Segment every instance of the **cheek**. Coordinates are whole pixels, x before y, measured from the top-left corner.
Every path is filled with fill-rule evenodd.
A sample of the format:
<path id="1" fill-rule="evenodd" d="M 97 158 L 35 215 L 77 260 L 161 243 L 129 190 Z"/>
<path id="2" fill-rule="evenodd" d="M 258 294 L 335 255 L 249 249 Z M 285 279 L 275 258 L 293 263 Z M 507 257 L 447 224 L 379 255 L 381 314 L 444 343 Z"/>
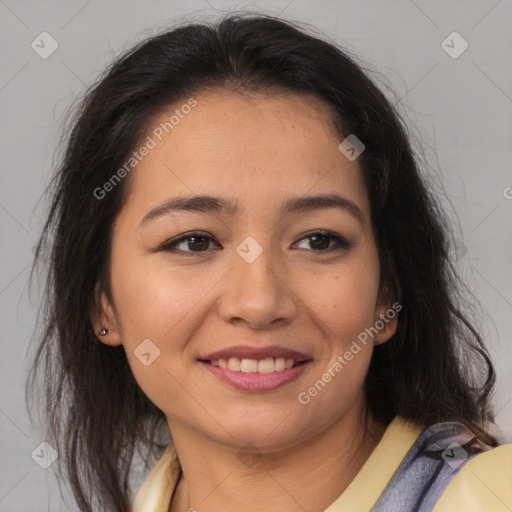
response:
<path id="1" fill-rule="evenodd" d="M 326 425 L 344 415 L 361 396 L 373 349 L 371 338 L 365 330 L 373 325 L 374 312 L 378 287 L 372 272 L 340 271 L 329 283 L 316 287 L 316 294 L 310 294 L 311 300 L 309 304 L 315 318 L 320 319 L 322 329 L 326 342 L 323 347 L 320 360 L 315 371 L 297 398 L 303 407 L 303 411 L 319 430 L 318 416 L 322 417 L 321 423 Z"/>
<path id="2" fill-rule="evenodd" d="M 189 313 L 200 300 L 207 286 L 207 280 L 188 270 L 181 270 L 170 272 L 169 268 L 163 263 L 150 262 L 136 254 L 131 255 L 127 252 L 118 257 L 112 270 L 112 291 L 119 315 L 122 320 L 124 335 L 123 341 L 132 343 L 136 342 L 139 338 L 152 337 L 159 339 L 171 334 L 175 326 L 179 330 L 181 320 Z M 197 280 L 201 281 L 202 286 L 197 286 Z"/>
<path id="3" fill-rule="evenodd" d="M 200 298 L 199 290 L 189 294 L 186 290 L 195 290 L 182 276 L 171 279 L 167 271 L 142 263 L 134 257 L 127 256 L 118 260 L 119 266 L 112 273 L 112 290 L 121 322 L 122 341 L 129 364 L 136 381 L 145 394 L 160 410 L 167 411 L 170 403 L 177 414 L 186 412 L 182 407 L 183 389 L 178 382 L 184 382 L 183 367 L 183 356 L 188 337 L 185 327 L 190 326 L 190 312 Z"/>
<path id="4" fill-rule="evenodd" d="M 378 269 L 372 266 L 353 264 L 339 267 L 315 276 L 310 276 L 304 283 L 304 300 L 314 315 L 323 325 L 323 331 L 327 338 L 337 341 L 343 345 L 348 338 L 356 336 L 373 322 L 378 290 Z"/>

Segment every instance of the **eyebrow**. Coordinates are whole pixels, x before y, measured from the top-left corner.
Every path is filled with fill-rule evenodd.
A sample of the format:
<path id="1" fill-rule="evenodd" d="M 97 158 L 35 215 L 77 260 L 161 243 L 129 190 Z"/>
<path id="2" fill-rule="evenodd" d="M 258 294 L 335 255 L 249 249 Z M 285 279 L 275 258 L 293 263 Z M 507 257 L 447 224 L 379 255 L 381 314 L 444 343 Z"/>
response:
<path id="1" fill-rule="evenodd" d="M 232 201 L 228 199 L 206 195 L 186 197 L 177 197 L 167 201 L 149 211 L 143 218 L 140 224 L 142 225 L 168 214 L 177 211 L 208 213 L 222 213 L 230 215 L 236 215 L 239 211 L 237 201 Z M 365 217 L 362 211 L 356 203 L 349 199 L 335 194 L 324 194 L 322 195 L 292 198 L 285 201 L 280 209 L 280 214 L 285 215 L 291 213 L 303 213 L 318 210 L 332 208 L 337 208 L 349 213 L 361 223 L 364 224 Z"/>

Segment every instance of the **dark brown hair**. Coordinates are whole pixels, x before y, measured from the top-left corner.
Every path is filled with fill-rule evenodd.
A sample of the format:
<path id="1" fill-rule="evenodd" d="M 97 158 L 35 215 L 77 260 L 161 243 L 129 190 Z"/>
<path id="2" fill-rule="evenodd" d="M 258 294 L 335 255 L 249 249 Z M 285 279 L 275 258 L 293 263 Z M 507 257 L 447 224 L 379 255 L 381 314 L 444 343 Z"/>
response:
<path id="1" fill-rule="evenodd" d="M 72 122 L 62 160 L 50 186 L 51 206 L 37 249 L 33 270 L 45 257 L 48 268 L 41 322 L 42 330 L 27 383 L 28 397 L 39 396 L 35 376 L 41 374 L 44 392 L 42 402 L 48 441 L 57 449 L 80 511 L 104 510 L 127 512 L 130 501 L 129 475 L 136 450 L 144 447 L 158 455 L 164 447 L 156 438 L 167 427 L 164 414 L 143 394 L 129 367 L 123 346 L 110 347 L 98 341 L 88 317 L 95 300 L 96 286 L 111 298 L 108 272 L 112 224 L 123 203 L 129 178 L 124 179 L 101 201 L 92 194 L 119 169 L 144 135 L 149 120 L 165 107 L 202 90 L 228 87 L 233 90 L 287 92 L 314 95 L 329 105 L 340 140 L 353 133 L 367 146 L 358 160 L 367 188 L 381 269 L 381 284 L 388 287 L 402 306 L 397 332 L 389 341 L 375 348 L 366 381 L 368 408 L 377 420 L 387 425 L 396 414 L 423 425 L 452 420 L 463 422 L 492 446 L 497 443 L 486 430 L 486 421 L 493 421 L 489 400 L 496 376 L 480 335 L 468 319 L 460 282 L 450 259 L 448 228 L 443 212 L 427 187 L 423 168 L 414 154 L 405 124 L 394 106 L 347 52 L 295 25 L 269 16 L 231 14 L 216 24 L 189 24 L 147 39 L 118 58 L 87 93 Z"/>

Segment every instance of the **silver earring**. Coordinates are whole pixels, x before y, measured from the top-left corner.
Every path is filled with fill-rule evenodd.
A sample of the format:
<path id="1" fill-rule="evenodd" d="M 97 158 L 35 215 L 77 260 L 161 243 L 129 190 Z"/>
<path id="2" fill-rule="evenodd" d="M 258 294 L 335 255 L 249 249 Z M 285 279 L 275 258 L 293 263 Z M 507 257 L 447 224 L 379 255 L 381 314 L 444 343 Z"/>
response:
<path id="1" fill-rule="evenodd" d="M 102 328 L 100 331 L 100 335 L 103 336 L 104 336 L 109 332 L 108 328 Z"/>

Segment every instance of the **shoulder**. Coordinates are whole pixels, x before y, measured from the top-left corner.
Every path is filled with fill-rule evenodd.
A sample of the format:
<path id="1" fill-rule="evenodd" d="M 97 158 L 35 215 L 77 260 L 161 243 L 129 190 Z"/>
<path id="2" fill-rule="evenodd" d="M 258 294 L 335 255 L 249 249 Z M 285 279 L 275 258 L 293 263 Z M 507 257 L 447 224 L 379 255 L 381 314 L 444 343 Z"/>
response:
<path id="1" fill-rule="evenodd" d="M 481 453 L 475 456 L 462 466 L 454 478 L 446 488 L 433 508 L 433 512 L 449 512 L 462 511 L 466 512 L 497 511 L 512 511 L 512 444 L 504 444 Z"/>

